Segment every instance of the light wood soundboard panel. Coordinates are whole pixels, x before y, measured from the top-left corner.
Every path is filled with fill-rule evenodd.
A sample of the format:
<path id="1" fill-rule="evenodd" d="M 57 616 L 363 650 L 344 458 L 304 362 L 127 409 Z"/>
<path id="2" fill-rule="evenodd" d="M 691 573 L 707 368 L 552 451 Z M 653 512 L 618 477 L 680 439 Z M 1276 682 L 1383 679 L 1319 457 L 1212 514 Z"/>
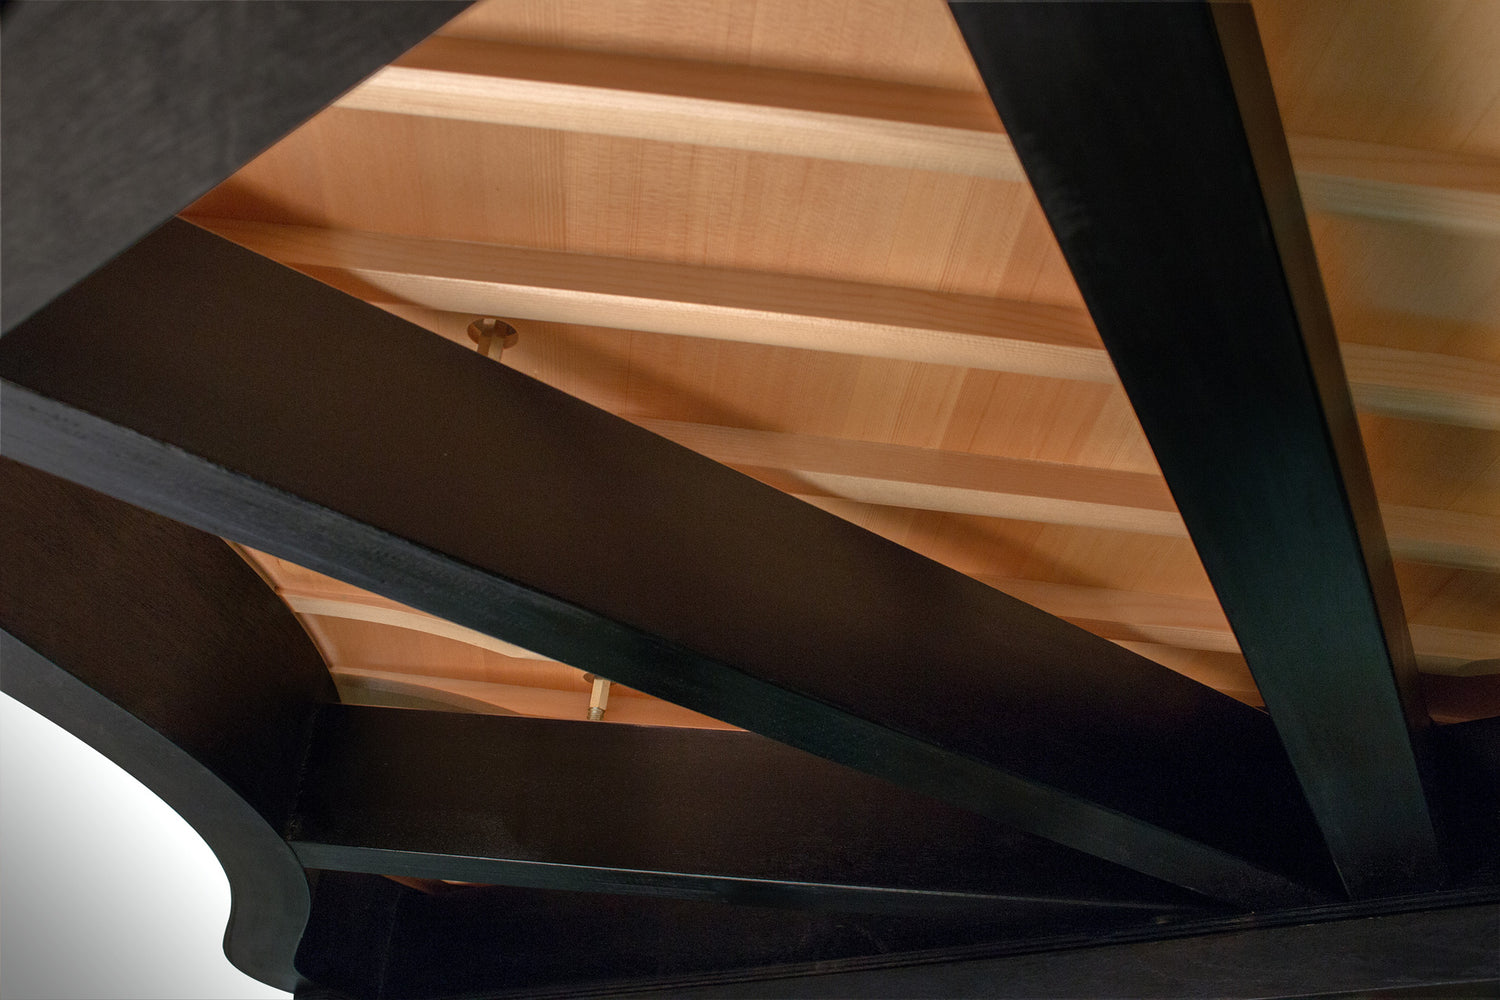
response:
<path id="1" fill-rule="evenodd" d="M 191 207 L 185 217 L 467 345 L 466 324 L 481 314 L 510 320 L 522 335 L 502 361 L 1254 704 L 1257 692 L 1071 278 L 945 6 L 935 0 L 489 0 L 301 128 Z M 1500 5 L 1488 2 L 1360 4 L 1288 1 L 1255 5 L 1392 544 L 1413 639 L 1441 720 L 1494 714 L 1500 655 Z M 583 717 L 589 688 L 576 670 L 527 656 L 268 557 L 255 560 L 298 611 L 349 693 L 399 689 L 403 676 L 452 706 Z M 606 718 L 662 724 L 717 724 L 633 692 L 620 692 Z M 359 364 L 357 331 L 329 331 L 345 339 Z"/>

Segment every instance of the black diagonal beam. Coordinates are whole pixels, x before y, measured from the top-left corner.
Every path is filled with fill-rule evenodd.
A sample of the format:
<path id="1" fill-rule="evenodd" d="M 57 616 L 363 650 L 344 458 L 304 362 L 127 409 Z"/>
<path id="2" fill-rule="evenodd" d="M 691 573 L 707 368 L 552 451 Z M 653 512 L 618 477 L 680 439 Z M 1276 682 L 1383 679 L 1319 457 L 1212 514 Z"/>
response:
<path id="1" fill-rule="evenodd" d="M 1248 4 L 1014 3 L 952 8 L 1121 377 L 1310 800 L 1348 892 L 1363 895 L 1431 888 L 1442 878 L 1438 844 L 1424 789 L 1422 739 L 1426 720 L 1394 574 L 1252 13 Z"/>
<path id="2" fill-rule="evenodd" d="M 468 6 L 468 0 L 419 0 L 268 3 L 260 0 L 175 0 L 169 3 L 12 0 L 0 6 L 3 39 L 0 78 L 5 104 L 0 127 L 0 197 L 3 201 L 3 329 L 8 329 L 161 223 L 371 73 L 388 63 Z"/>
<path id="3" fill-rule="evenodd" d="M 1215 897 L 1255 906 L 1302 893 L 1288 878 L 1316 882 L 1330 875 L 1318 835 L 1269 720 L 1253 709 L 608 414 L 182 222 L 172 222 L 0 340 L 5 452 L 25 462 L 744 727 L 1076 848 Z M 493 432 L 475 433 L 476 412 Z"/>
<path id="4" fill-rule="evenodd" d="M 518 886 L 872 913 L 958 916 L 1102 932 L 1109 927 L 1191 915 L 1201 898 L 750 733 L 637 726 L 330 705 L 321 712 L 290 828 L 293 848 L 306 867 Z"/>
<path id="5" fill-rule="evenodd" d="M 0 652 L 4 690 L 78 734 L 162 795 L 207 839 L 230 874 L 241 919 L 226 945 L 237 963 L 265 979 L 290 985 L 290 960 L 308 903 L 301 867 L 672 898 L 982 923 L 1007 937 L 1105 933 L 1130 926 L 1158 928 L 1211 914 L 1194 895 L 748 733 L 626 726 L 343 706 L 305 630 L 252 569 L 216 537 L 6 459 L 0 459 Z"/>

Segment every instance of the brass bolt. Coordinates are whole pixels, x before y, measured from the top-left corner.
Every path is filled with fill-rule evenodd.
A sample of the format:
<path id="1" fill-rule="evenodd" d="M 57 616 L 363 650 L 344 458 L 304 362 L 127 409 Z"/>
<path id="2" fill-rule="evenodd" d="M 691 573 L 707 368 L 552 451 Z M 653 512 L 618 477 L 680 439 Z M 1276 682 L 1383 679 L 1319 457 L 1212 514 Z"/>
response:
<path id="1" fill-rule="evenodd" d="M 519 335 L 515 328 L 503 321 L 492 317 L 477 318 L 467 326 L 468 336 L 475 342 L 480 353 L 494 360 L 500 360 L 504 350 L 515 345 L 519 339 Z"/>

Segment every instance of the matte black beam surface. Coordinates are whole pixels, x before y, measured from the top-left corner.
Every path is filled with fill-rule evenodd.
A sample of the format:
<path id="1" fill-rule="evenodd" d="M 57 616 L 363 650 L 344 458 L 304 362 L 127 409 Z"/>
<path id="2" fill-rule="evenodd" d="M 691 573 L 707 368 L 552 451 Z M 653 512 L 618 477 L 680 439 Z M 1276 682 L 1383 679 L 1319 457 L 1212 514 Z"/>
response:
<path id="1" fill-rule="evenodd" d="M 294 849 L 307 867 L 528 887 L 653 895 L 830 910 L 1031 919 L 1096 928 L 1201 912 L 1199 897 L 755 735 L 741 732 L 618 725 L 331 705 L 322 710 L 289 832 Z"/>
<path id="2" fill-rule="evenodd" d="M 413 46 L 467 6 L 467 0 L 270 2 L 262 0 L 196 0 L 100 2 L 11 0 L 0 7 L 4 116 L 0 123 L 0 195 L 3 199 L 3 330 L 11 327 L 154 228 L 347 90 Z"/>
<path id="3" fill-rule="evenodd" d="M 922 961 L 963 949 L 993 949 L 1009 939 L 1056 932 L 1045 916 L 1023 921 L 990 915 L 928 915 L 854 914 L 726 904 L 713 902 L 486 886 L 464 887 L 438 885 L 425 892 L 375 876 L 323 871 L 316 881 L 312 916 L 298 956 L 298 966 L 327 992 L 299 992 L 298 997 L 383 997 L 422 1000 L 508 996 L 621 996 L 638 989 L 760 977 L 778 972 Z"/>
<path id="4" fill-rule="evenodd" d="M 1358 896 L 1435 888 L 1442 878 L 1442 863 L 1424 786 L 1423 730 L 1428 725 L 1392 564 L 1260 44 L 1249 4 L 1143 3 L 959 3 L 952 8 L 1139 418 L 1303 785 L 1348 891 Z"/>
<path id="5" fill-rule="evenodd" d="M 174 221 L 0 340 L 6 454 L 419 608 L 1072 847 L 1218 898 L 1254 906 L 1306 897 L 1290 879 L 1331 880 L 1320 839 L 1269 720 L 1256 710 L 593 407 L 184 223 Z M 481 440 L 466 431 L 477 412 L 508 430 Z M 81 338 L 77 333 L 109 315 L 111 336 Z M 350 364 L 346 337 L 358 336 L 362 363 Z"/>
<path id="6" fill-rule="evenodd" d="M 1183 997 L 1251 998 L 1300 998 L 1358 991 L 1373 1000 L 1412 989 L 1411 997 L 1450 996 L 1473 999 L 1500 996 L 1500 907 L 1492 904 L 1233 931 L 1184 938 L 992 958 L 967 958 L 847 972 L 814 970 L 800 976 L 693 988 L 673 983 L 663 993 L 681 999 L 806 1000 L 813 998 L 977 998 L 1037 1000 L 1109 997 L 1124 1000 L 1176 1000 Z M 1465 990 L 1429 994 L 1425 987 L 1465 984 Z"/>

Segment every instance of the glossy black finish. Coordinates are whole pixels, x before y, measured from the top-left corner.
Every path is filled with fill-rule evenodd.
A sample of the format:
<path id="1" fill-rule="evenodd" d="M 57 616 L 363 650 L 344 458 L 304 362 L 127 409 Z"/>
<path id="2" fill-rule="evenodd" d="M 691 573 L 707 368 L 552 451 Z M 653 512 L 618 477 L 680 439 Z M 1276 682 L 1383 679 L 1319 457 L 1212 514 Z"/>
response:
<path id="1" fill-rule="evenodd" d="M 1318 820 L 1347 890 L 1358 897 L 1438 887 L 1444 872 L 1424 782 L 1426 716 L 1384 532 L 1251 9 L 1248 4 L 1006 3 L 952 8 L 1138 415 Z"/>
<path id="2" fill-rule="evenodd" d="M 0 7 L 0 88 L 4 94 L 4 115 L 0 122 L 0 197 L 3 201 L 3 330 L 11 327 L 141 237 L 367 76 L 389 62 L 468 6 L 467 0 L 383 0 L 379 3 L 240 0 L 118 0 L 15 0 Z"/>
<path id="3" fill-rule="evenodd" d="M 1082 930 L 1206 912 L 1193 895 L 749 733 L 633 726 L 333 705 L 322 710 L 288 836 L 306 867 L 497 884 L 831 910 L 1038 921 Z"/>
<path id="4" fill-rule="evenodd" d="M 233 908 L 224 946 L 230 961 L 249 975 L 288 990 L 298 982 L 291 960 L 309 911 L 309 894 L 301 866 L 279 833 L 290 811 L 317 704 L 337 697 L 326 669 L 302 627 L 246 563 L 217 538 L 15 463 L 0 458 L 0 683 L 6 692 L 70 731 L 132 774 L 181 814 L 212 848 L 230 880 Z"/>
<path id="5" fill-rule="evenodd" d="M 1227 901 L 1256 906 L 1311 898 L 1295 881 L 1331 878 L 1319 837 L 1270 722 L 1262 713 L 679 446 L 182 222 L 172 222 L 0 340 L 6 454 L 482 631 L 1097 856 Z M 480 438 L 460 431 L 475 412 L 489 413 L 508 433 Z M 77 337 L 99 314 L 114 317 L 109 338 Z M 352 364 L 342 336 L 353 331 L 371 364 Z M 505 510 L 505 517 L 473 518 L 473 510 Z"/>

